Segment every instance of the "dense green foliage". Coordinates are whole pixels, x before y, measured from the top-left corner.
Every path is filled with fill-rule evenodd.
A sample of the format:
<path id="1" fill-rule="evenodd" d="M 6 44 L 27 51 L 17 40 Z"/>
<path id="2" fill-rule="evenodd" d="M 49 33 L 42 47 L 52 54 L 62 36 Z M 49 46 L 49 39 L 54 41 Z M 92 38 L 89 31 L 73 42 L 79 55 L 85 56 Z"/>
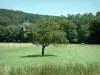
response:
<path id="1" fill-rule="evenodd" d="M 100 36 L 99 34 L 100 32 L 100 12 L 96 12 L 98 13 L 94 16 L 92 13 L 86 13 L 82 15 L 80 14 L 75 14 L 77 15 L 71 14 L 73 15 L 68 14 L 67 18 L 66 16 L 54 16 L 42 15 L 26 13 L 21 11 L 17 11 L 4 9 L 0 9 L 0 42 L 31 42 L 33 39 L 30 39 L 34 36 L 31 33 L 31 27 L 34 28 L 36 27 L 32 27 L 36 25 L 37 25 L 43 22 L 50 21 L 48 22 L 53 22 L 55 23 L 60 27 L 59 30 L 64 32 L 68 35 L 66 35 L 66 40 L 69 40 L 70 43 L 83 43 L 81 42 L 88 43 L 100 43 L 100 38 L 99 40 Z M 35 31 L 37 31 L 37 29 L 32 30 Z M 60 36 L 59 34 L 58 38 Z M 36 38 L 34 37 L 35 40 Z"/>
<path id="2" fill-rule="evenodd" d="M 61 31 L 60 27 L 56 22 L 48 21 L 45 21 L 41 22 L 38 24 L 34 26 L 32 26 L 28 29 L 30 29 L 30 33 L 29 34 L 31 35 L 30 39 L 35 43 L 43 45 L 42 46 L 42 56 L 44 56 L 44 51 L 45 47 L 49 45 L 50 44 L 64 44 L 68 42 L 65 36 L 66 36 L 66 33 L 63 31 Z M 37 31 L 34 30 L 35 28 L 36 30 Z"/>
<path id="3" fill-rule="evenodd" d="M 68 42 L 67 41 L 65 35 L 67 34 L 65 32 L 60 30 L 60 26 L 55 22 L 48 21 L 44 21 L 42 22 L 36 24 L 38 25 L 33 26 L 32 24 L 30 27 L 31 33 L 29 34 L 32 34 L 32 38 L 34 43 L 36 42 L 37 43 L 43 44 L 44 43 L 46 45 L 52 44 L 56 43 L 56 44 L 60 43 L 60 44 Z"/>

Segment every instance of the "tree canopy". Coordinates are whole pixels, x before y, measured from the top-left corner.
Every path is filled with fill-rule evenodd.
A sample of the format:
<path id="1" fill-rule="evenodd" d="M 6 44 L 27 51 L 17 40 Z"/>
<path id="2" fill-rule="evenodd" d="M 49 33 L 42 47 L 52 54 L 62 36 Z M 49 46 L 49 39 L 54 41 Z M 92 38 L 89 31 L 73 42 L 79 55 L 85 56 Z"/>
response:
<path id="1" fill-rule="evenodd" d="M 31 32 L 31 35 L 34 37 L 31 37 L 31 38 L 34 43 L 41 44 L 42 46 L 42 56 L 44 56 L 44 48 L 50 44 L 64 44 L 68 42 L 65 36 L 66 36 L 66 33 L 65 32 L 60 30 L 60 26 L 55 22 L 49 21 L 44 21 L 42 22 L 37 24 L 36 27 L 32 27 L 30 28 Z"/>
<path id="2" fill-rule="evenodd" d="M 99 37 L 100 29 L 100 14 L 99 10 L 94 16 L 92 13 L 76 14 L 69 14 L 65 16 L 61 15 L 62 16 L 57 16 L 43 15 L 27 13 L 21 11 L 15 10 L 0 9 L 0 42 L 31 42 L 33 40 L 34 40 L 33 42 L 37 42 L 35 41 L 39 39 L 37 38 L 35 38 L 36 36 L 41 36 L 36 33 L 42 32 L 41 33 L 45 31 L 44 36 L 47 37 L 47 34 L 49 38 L 45 38 L 48 39 L 50 39 L 49 42 L 52 43 L 52 40 L 51 40 L 53 36 L 51 37 L 52 33 L 54 35 L 56 34 L 57 37 L 61 37 L 59 36 L 63 34 L 61 33 L 64 32 L 63 36 L 66 32 L 66 38 L 69 42 L 70 43 L 96 43 L 100 44 L 100 39 L 99 41 L 100 35 Z M 31 36 L 31 32 L 34 32 L 34 35 L 32 35 Z M 41 41 L 42 43 L 43 38 L 42 36 L 40 42 Z M 33 39 L 30 39 L 30 38 L 34 37 Z M 57 31 L 58 33 L 55 32 Z M 53 40 L 54 41 L 57 39 Z M 51 23 L 48 23 L 49 22 Z"/>

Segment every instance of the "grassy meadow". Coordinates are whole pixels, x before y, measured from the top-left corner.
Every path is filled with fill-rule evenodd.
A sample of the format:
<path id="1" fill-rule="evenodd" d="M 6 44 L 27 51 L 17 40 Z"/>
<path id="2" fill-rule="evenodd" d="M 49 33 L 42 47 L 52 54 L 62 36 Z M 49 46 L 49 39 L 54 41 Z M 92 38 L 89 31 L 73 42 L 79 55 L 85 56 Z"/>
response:
<path id="1" fill-rule="evenodd" d="M 5 67 L 17 67 L 17 69 L 15 70 L 12 69 L 10 75 L 96 75 L 100 75 L 100 45 L 89 45 L 73 44 L 70 44 L 66 45 L 51 45 L 45 48 L 45 55 L 43 58 L 41 55 L 41 46 L 34 46 L 36 45 L 30 46 L 12 46 L 0 46 L 0 66 L 2 67 L 3 63 Z M 30 70 L 28 71 L 27 72 L 28 74 L 24 74 L 23 72 L 25 71 L 26 72 L 26 70 Z M 54 74 L 47 74 L 49 73 L 53 72 L 52 73 L 54 72 Z M 97 62 L 98 66 L 93 64 L 96 64 Z M 86 68 L 83 66 L 87 65 Z M 3 73 L 5 72 L 4 70 L 0 73 L 4 72 Z M 33 70 L 34 72 L 36 74 L 33 74 Z M 8 75 L 6 74 L 1 74 L 4 75 Z M 18 74 L 14 74 L 18 72 Z M 24 68 L 25 69 L 20 69 L 22 68 Z M 42 70 L 39 69 L 43 68 L 42 69 Z M 35 66 L 35 70 L 34 68 Z M 30 74 L 28 73 L 32 73 Z M 70 65 L 67 65 L 68 64 Z M 68 67 L 65 67 L 66 66 Z M 20 70 L 20 73 L 19 71 Z M 68 73 L 69 71 L 69 74 Z M 92 73 L 93 71 L 93 74 Z"/>

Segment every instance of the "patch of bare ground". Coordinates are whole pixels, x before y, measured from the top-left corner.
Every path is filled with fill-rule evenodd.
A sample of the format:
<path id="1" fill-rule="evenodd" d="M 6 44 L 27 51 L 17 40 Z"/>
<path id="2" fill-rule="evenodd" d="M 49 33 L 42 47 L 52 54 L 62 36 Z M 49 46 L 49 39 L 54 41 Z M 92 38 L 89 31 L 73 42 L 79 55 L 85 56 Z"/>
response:
<path id="1" fill-rule="evenodd" d="M 23 47 L 21 46 L 26 47 L 31 46 L 35 46 L 35 44 L 29 43 L 0 43 L 0 46 L 16 46 L 14 47 L 19 46 L 20 46 Z"/>

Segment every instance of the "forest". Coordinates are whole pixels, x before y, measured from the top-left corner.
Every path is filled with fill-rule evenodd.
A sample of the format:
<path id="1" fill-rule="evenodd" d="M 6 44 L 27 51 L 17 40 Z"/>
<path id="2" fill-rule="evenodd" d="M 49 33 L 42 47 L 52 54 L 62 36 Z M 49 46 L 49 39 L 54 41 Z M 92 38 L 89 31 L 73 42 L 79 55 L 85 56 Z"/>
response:
<path id="1" fill-rule="evenodd" d="M 96 44 L 100 44 L 100 11 L 99 11 L 94 15 L 93 13 L 89 13 L 79 14 L 81 13 L 75 14 L 68 14 L 68 16 L 66 12 L 66 16 L 61 15 L 61 16 L 44 15 L 28 13 L 22 11 L 16 10 L 0 9 L 0 42 L 34 42 L 36 38 L 33 34 L 32 36 L 32 31 L 36 32 L 36 28 L 33 28 L 37 25 L 46 23 L 49 24 L 57 24 L 55 25 L 59 26 L 59 30 L 60 30 L 66 33 L 66 38 L 69 42 L 70 43 L 79 43 Z"/>

